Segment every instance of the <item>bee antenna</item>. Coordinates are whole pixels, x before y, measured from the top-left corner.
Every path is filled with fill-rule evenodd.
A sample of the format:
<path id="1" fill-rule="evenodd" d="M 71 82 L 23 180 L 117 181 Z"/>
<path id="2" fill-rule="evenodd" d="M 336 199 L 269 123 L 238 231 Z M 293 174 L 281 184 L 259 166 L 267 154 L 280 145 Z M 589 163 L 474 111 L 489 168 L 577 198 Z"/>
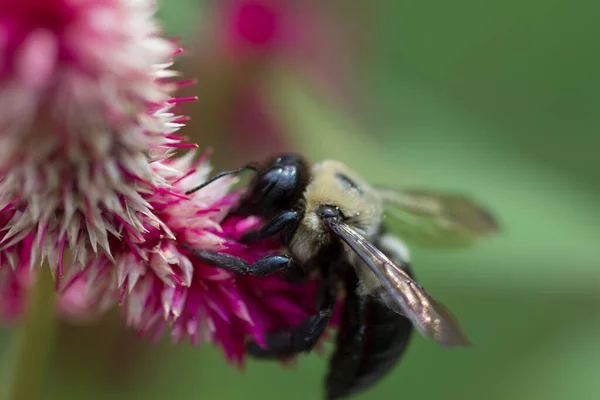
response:
<path id="1" fill-rule="evenodd" d="M 220 173 L 216 175 L 199 185 L 187 191 L 186 194 L 187 195 L 191 194 L 203 188 L 213 182 L 225 176 L 239 173 L 248 170 L 257 171 L 257 167 L 252 165 L 248 165 L 233 170 L 220 172 Z"/>

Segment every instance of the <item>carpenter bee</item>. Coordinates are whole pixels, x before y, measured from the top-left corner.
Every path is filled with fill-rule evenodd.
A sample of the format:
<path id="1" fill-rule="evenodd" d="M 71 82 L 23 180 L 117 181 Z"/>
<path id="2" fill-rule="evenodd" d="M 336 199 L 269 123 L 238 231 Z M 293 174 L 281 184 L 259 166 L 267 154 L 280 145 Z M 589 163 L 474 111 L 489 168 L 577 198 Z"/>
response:
<path id="1" fill-rule="evenodd" d="M 392 369 L 404 352 L 414 327 L 423 335 L 447 347 L 469 345 L 469 341 L 453 314 L 413 279 L 407 246 L 401 240 L 387 232 L 384 226 L 384 214 L 395 220 L 403 235 L 441 241 L 459 238 L 476 239 L 496 233 L 498 227 L 492 216 L 475 203 L 464 197 L 418 190 L 395 190 L 371 185 L 342 163 L 335 161 L 324 161 L 311 166 L 303 157 L 295 154 L 284 154 L 273 158 L 263 165 L 250 165 L 217 175 L 187 193 L 193 192 L 224 176 L 250 169 L 257 172 L 234 215 L 259 215 L 266 222 L 258 231 L 249 233 L 242 240 L 248 242 L 279 235 L 290 256 L 270 255 L 250 264 L 239 258 L 225 254 L 191 249 L 195 255 L 208 264 L 240 274 L 267 275 L 283 269 L 288 276 L 307 277 L 317 272 L 322 279 L 316 314 L 308 317 L 298 326 L 268 334 L 265 349 L 252 342 L 248 343 L 247 352 L 258 358 L 284 359 L 312 349 L 326 329 L 339 294 L 344 294 L 342 319 L 326 382 L 326 399 L 334 399 L 349 396 L 365 389 L 378 381 Z M 385 205 L 395 209 L 394 213 L 384 213 Z"/>

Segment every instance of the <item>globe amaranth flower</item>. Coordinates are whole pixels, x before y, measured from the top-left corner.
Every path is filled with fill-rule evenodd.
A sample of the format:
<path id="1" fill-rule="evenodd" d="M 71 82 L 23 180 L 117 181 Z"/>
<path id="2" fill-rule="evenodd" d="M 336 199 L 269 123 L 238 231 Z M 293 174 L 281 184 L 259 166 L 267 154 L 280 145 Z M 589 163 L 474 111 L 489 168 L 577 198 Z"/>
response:
<path id="1" fill-rule="evenodd" d="M 250 338 L 260 344 L 264 344 L 265 335 L 271 331 L 297 325 L 305 318 L 316 313 L 315 303 L 317 282 L 312 281 L 301 284 L 291 284 L 274 275 L 266 277 L 237 276 L 227 271 L 207 265 L 195 258 L 191 249 L 218 251 L 238 256 L 250 262 L 279 250 L 279 241 L 267 240 L 250 246 L 237 242 L 244 233 L 259 227 L 260 221 L 254 217 L 227 217 L 228 212 L 240 201 L 237 193 L 229 194 L 232 180 L 226 177 L 188 196 L 184 191 L 207 179 L 208 167 L 203 156 L 194 162 L 192 153 L 184 157 L 156 163 L 152 165 L 168 184 L 147 196 L 147 200 L 162 224 L 154 224 L 154 220 L 141 217 L 146 231 L 140 237 L 134 231 L 125 231 L 121 243 L 111 243 L 113 261 L 106 256 L 92 260 L 86 267 L 64 280 L 63 293 L 68 293 L 74 285 L 88 288 L 81 291 L 90 293 L 92 302 L 106 303 L 121 301 L 128 324 L 142 332 L 158 337 L 165 329 L 170 328 L 172 338 L 177 342 L 187 338 L 193 343 L 204 341 L 216 344 L 223 348 L 228 359 L 242 364 L 246 341 Z"/>
<path id="2" fill-rule="evenodd" d="M 73 262 L 83 264 L 87 261 L 88 252 L 110 254 L 110 237 L 120 237 L 123 227 L 139 235 L 145 229 L 139 216 L 156 219 L 142 194 L 152 192 L 159 183 L 150 162 L 167 158 L 172 148 L 186 146 L 175 133 L 181 125 L 181 118 L 173 114 L 172 108 L 178 100 L 169 96 L 177 84 L 171 80 L 176 74 L 169 69 L 172 56 L 178 51 L 174 43 L 161 38 L 159 29 L 152 18 L 155 2 L 140 0 L 0 0 L 0 176 L 0 258 L 16 260 L 10 266 L 26 261 L 31 267 L 44 259 L 61 274 L 65 249 L 71 251 Z M 18 256 L 22 241 L 32 242 L 31 255 L 25 259 Z"/>
<path id="3" fill-rule="evenodd" d="M 209 169 L 204 156 L 195 161 L 193 153 L 173 159 L 173 148 L 190 147 L 176 132 L 185 120 L 174 113 L 173 107 L 183 99 L 171 99 L 172 91 L 187 81 L 175 82 L 169 59 L 179 51 L 173 43 L 163 39 L 152 17 L 154 2 L 147 0 L 23 0 L 16 2 L 0 1 L 0 147 L 0 298 L 5 315 L 16 316 L 22 309 L 23 294 L 35 279 L 35 266 L 45 260 L 57 277 L 59 313 L 80 320 L 121 304 L 129 326 L 158 335 L 170 327 L 174 340 L 208 341 L 220 345 L 229 359 L 242 363 L 247 338 L 263 343 L 267 332 L 297 324 L 315 312 L 316 282 L 289 284 L 276 275 L 261 278 L 237 276 L 198 261 L 190 249 L 219 251 L 239 256 L 250 262 L 278 250 L 277 240 L 245 246 L 236 239 L 261 222 L 254 218 L 225 218 L 240 199 L 230 192 L 232 180 L 226 177 L 189 196 L 185 191 L 206 179 Z"/>

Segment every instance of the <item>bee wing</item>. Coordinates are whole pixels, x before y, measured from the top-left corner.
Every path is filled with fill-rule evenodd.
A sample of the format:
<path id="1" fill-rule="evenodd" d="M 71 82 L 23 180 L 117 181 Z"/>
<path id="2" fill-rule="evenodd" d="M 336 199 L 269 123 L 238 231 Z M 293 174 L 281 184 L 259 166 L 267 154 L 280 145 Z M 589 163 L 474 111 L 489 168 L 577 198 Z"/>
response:
<path id="1" fill-rule="evenodd" d="M 434 340 L 447 347 L 469 345 L 470 341 L 462 330 L 454 315 L 444 306 L 430 295 L 401 268 L 392 262 L 388 257 L 352 228 L 342 222 L 331 219 L 328 226 L 358 255 L 376 276 L 385 290 L 384 299 L 391 309 L 407 317 L 423 335 Z"/>
<path id="2" fill-rule="evenodd" d="M 406 189 L 397 190 L 381 186 L 375 186 L 377 191 L 386 205 L 391 206 L 385 214 L 398 223 L 393 225 L 393 230 L 406 240 L 425 245 L 434 246 L 456 246 L 469 244 L 481 238 L 493 235 L 499 231 L 499 226 L 496 220 L 489 212 L 469 198 L 458 195 L 417 189 L 416 190 Z"/>

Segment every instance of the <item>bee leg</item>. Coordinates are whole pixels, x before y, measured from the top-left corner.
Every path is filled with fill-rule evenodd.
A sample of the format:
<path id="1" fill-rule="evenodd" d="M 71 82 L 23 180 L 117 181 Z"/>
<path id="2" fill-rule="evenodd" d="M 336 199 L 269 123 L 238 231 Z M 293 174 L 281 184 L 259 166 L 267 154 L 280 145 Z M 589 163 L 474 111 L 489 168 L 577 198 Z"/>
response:
<path id="1" fill-rule="evenodd" d="M 264 276 L 269 275 L 285 268 L 288 268 L 297 263 L 292 258 L 281 255 L 272 255 L 264 257 L 250 264 L 241 258 L 227 254 L 210 251 L 196 250 L 186 246 L 196 257 L 205 263 L 212 266 L 230 271 L 238 275 L 245 275 Z"/>
<path id="2" fill-rule="evenodd" d="M 318 341 L 324 332 L 332 315 L 336 300 L 334 280 L 330 279 L 324 281 L 317 300 L 318 314 L 308 317 L 299 325 L 295 327 L 271 333 L 267 335 L 265 348 L 260 347 L 257 343 L 251 342 L 247 345 L 246 349 L 249 354 L 257 358 L 268 359 L 283 359 L 292 357 L 302 352 L 309 352 Z"/>
<path id="3" fill-rule="evenodd" d="M 299 216 L 297 212 L 289 210 L 281 213 L 265 224 L 260 230 L 249 232 L 240 239 L 240 242 L 245 243 L 251 243 L 265 238 L 272 237 L 278 234 L 282 235 L 283 242 L 287 243 L 297 228 L 299 223 Z"/>

